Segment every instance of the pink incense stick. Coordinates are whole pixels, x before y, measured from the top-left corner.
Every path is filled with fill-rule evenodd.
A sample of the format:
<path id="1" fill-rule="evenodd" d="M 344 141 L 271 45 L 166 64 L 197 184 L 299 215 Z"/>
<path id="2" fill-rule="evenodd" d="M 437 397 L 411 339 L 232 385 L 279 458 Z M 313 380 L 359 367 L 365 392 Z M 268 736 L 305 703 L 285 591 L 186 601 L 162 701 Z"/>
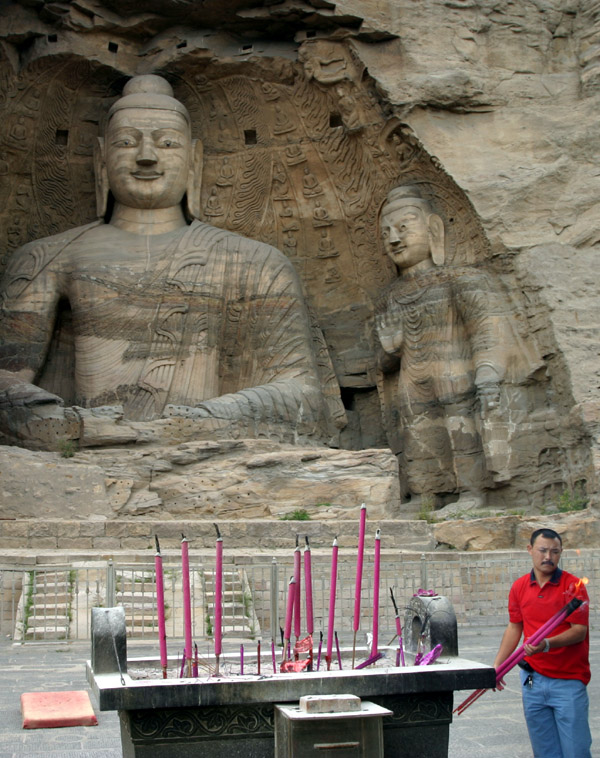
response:
<path id="1" fill-rule="evenodd" d="M 360 510 L 360 516 L 358 546 L 355 583 L 354 609 L 353 628 L 355 641 L 356 639 L 356 634 L 360 628 L 360 613 L 361 605 L 362 583 L 364 556 L 364 550 L 366 526 L 366 519 L 367 513 L 366 504 L 363 503 Z"/>
<path id="2" fill-rule="evenodd" d="M 240 646 L 240 674 L 243 675 L 244 673 L 244 647 L 242 643 Z"/>
<path id="3" fill-rule="evenodd" d="M 156 588 L 157 604 L 157 616 L 159 637 L 160 659 L 163 679 L 167 679 L 167 650 L 166 633 L 165 614 L 163 570 L 162 559 L 158 537 L 155 535 L 156 550 L 155 561 Z"/>
<path id="4" fill-rule="evenodd" d="M 296 640 L 299 640 L 301 636 L 301 553 L 298 541 L 298 535 L 296 535 L 296 545 L 294 553 L 294 579 L 296 584 L 294 598 L 294 608 L 293 612 L 294 624 L 294 633 Z"/>
<path id="5" fill-rule="evenodd" d="M 295 599 L 295 589 L 296 585 L 294 577 L 292 577 L 289 582 L 288 587 L 288 591 L 285 622 L 284 637 L 284 655 L 283 657 L 284 661 L 288 659 L 290 655 L 290 644 L 292 620 L 293 611 Z"/>
<path id="6" fill-rule="evenodd" d="M 316 670 L 319 671 L 320 667 L 322 649 L 323 639 L 323 633 L 321 630 L 318 648 L 317 661 Z"/>
<path id="7" fill-rule="evenodd" d="M 378 650 L 378 631 L 379 627 L 378 623 L 379 609 L 380 570 L 381 556 L 381 532 L 378 528 L 376 532 L 375 543 L 374 568 L 373 610 L 373 635 L 371 651 L 371 656 L 377 655 Z"/>
<path id="8" fill-rule="evenodd" d="M 259 639 L 257 642 L 257 674 L 260 675 L 261 673 L 261 642 Z"/>
<path id="9" fill-rule="evenodd" d="M 312 636 L 314 632 L 313 601 L 312 572 L 311 551 L 308 536 L 305 536 L 306 547 L 304 553 L 304 568 L 305 584 L 306 606 L 306 617 L 307 631 L 308 635 Z"/>
<path id="10" fill-rule="evenodd" d="M 334 634 L 335 609 L 336 593 L 337 574 L 338 552 L 337 535 L 333 540 L 332 551 L 330 585 L 329 610 L 326 660 L 328 671 L 331 667 Z"/>
<path id="11" fill-rule="evenodd" d="M 183 608 L 184 618 L 184 633 L 185 643 L 184 648 L 185 662 L 184 669 L 190 678 L 192 674 L 192 632 L 191 609 L 190 575 L 189 566 L 189 557 L 188 540 L 182 533 L 181 551 L 182 559 Z"/>
<path id="12" fill-rule="evenodd" d="M 216 675 L 219 676 L 219 670 L 220 658 L 222 651 L 222 630 L 223 594 L 222 590 L 223 584 L 223 541 L 217 524 L 215 524 L 217 534 L 216 547 L 215 589 L 215 609 L 214 632 L 214 638 L 216 665 Z"/>

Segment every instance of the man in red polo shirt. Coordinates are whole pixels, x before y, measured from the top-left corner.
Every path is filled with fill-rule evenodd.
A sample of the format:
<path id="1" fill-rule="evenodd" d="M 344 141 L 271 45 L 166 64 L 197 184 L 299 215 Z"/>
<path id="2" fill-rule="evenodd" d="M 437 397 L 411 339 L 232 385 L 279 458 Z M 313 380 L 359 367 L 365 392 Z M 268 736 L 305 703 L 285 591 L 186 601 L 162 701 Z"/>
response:
<path id="1" fill-rule="evenodd" d="M 591 735 L 588 722 L 589 705 L 586 685 L 590 679 L 588 618 L 589 606 L 585 603 L 552 631 L 551 635 L 535 646 L 525 644 L 526 657 L 521 672 L 524 712 L 535 758 L 591 758 Z M 514 582 L 509 595 L 509 623 L 504 633 L 494 665 L 498 666 L 515 650 L 522 636 L 526 640 L 573 597 L 577 586 L 577 597 L 588 600 L 586 589 L 575 576 L 558 567 L 563 547 L 560 535 L 552 529 L 538 529 L 532 533 L 528 548 L 533 564 L 532 571 Z"/>

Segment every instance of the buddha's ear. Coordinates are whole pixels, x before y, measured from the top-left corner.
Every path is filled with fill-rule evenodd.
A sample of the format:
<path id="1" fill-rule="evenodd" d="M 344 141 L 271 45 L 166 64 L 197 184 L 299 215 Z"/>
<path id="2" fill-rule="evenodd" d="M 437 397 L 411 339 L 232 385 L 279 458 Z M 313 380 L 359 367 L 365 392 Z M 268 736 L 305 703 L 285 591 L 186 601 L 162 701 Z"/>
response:
<path id="1" fill-rule="evenodd" d="M 192 145 L 190 165 L 186 190 L 186 209 L 189 215 L 193 218 L 199 219 L 201 215 L 200 203 L 201 199 L 203 156 L 203 143 L 199 140 L 192 140 Z"/>
<path id="2" fill-rule="evenodd" d="M 106 215 L 109 189 L 108 178 L 105 159 L 105 142 L 103 137 L 97 137 L 94 146 L 94 161 L 95 183 L 97 217 L 102 218 Z"/>
<path id="3" fill-rule="evenodd" d="M 433 261 L 436 266 L 442 266 L 445 262 L 445 240 L 444 225 L 441 217 L 435 214 L 431 214 L 428 218 L 428 233 L 430 244 L 431 256 Z"/>

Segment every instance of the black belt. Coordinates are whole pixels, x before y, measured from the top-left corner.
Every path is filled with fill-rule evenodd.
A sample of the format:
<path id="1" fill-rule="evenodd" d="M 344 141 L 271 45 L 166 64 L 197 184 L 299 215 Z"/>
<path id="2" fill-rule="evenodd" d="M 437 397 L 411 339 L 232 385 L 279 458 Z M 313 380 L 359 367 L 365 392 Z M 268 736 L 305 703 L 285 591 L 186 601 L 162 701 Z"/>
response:
<path id="1" fill-rule="evenodd" d="M 535 672 L 535 671 L 531 665 L 527 662 L 524 660 L 522 660 L 518 662 L 518 666 L 530 674 Z"/>

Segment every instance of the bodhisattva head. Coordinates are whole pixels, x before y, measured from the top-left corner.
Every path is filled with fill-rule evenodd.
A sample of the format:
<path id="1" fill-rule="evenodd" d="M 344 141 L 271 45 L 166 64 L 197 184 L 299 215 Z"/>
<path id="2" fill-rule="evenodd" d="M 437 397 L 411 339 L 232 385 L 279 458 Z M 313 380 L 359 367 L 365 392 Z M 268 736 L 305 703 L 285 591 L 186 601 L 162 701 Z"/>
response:
<path id="1" fill-rule="evenodd" d="M 153 75 L 133 77 L 125 86 L 122 97 L 114 103 L 109 112 L 104 137 L 98 139 L 95 161 L 97 185 L 97 209 L 99 217 L 105 216 L 109 189 L 117 203 L 126 208 L 156 210 L 180 206 L 185 195 L 188 214 L 194 217 L 199 216 L 202 152 L 200 142 L 192 139 L 190 118 L 185 106 L 173 97 L 173 91 L 169 83 L 161 77 Z"/>
<path id="2" fill-rule="evenodd" d="M 422 197 L 420 190 L 414 185 L 399 186 L 390 191 L 382 208 L 380 218 L 380 231 L 385 251 L 397 267 L 404 272 L 411 270 L 424 270 L 434 265 L 443 265 L 445 260 L 444 227 L 442 219 L 434 213 L 428 201 Z"/>

